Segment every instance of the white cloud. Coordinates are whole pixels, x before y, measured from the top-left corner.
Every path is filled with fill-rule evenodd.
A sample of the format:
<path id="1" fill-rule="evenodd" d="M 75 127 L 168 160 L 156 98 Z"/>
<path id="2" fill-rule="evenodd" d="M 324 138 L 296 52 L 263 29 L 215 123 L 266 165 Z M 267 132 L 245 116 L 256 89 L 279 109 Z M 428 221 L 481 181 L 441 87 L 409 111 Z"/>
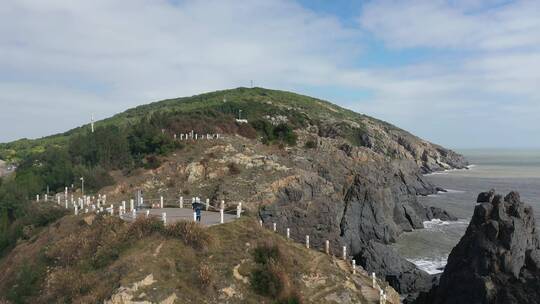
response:
<path id="1" fill-rule="evenodd" d="M 206 91 L 248 85 L 250 80 L 261 86 L 294 90 L 299 87 L 320 87 L 331 86 L 348 90 L 367 90 L 373 96 L 370 100 L 354 103 L 349 100 L 340 100 L 349 107 L 388 120 L 415 133 L 444 144 L 459 145 L 491 143 L 507 130 L 522 130 L 525 137 L 540 130 L 535 118 L 540 116 L 540 103 L 536 87 L 540 81 L 540 6 L 537 1 L 525 1 L 508 4 L 498 0 L 400 1 L 375 1 L 364 4 L 357 28 L 345 27 L 338 18 L 308 10 L 293 2 L 283 0 L 223 1 L 107 0 L 81 1 L 57 0 L 5 0 L 0 3 L 0 116 L 0 141 L 23 137 L 37 137 L 64 130 L 87 121 L 92 111 L 100 119 L 135 105 L 159 99 L 190 95 Z M 426 59 L 410 65 L 358 68 L 356 62 L 369 47 L 366 35 L 373 35 L 396 53 L 404 49 L 426 49 L 449 54 Z M 37 119 L 45 114 L 51 120 L 44 125 Z M 506 125 L 502 127 L 500 116 L 509 114 L 514 116 L 505 117 Z M 517 138 L 516 145 L 524 144 L 527 140 Z M 478 121 L 487 122 L 490 126 L 478 125 Z M 466 139 L 473 132 L 478 138 Z"/>

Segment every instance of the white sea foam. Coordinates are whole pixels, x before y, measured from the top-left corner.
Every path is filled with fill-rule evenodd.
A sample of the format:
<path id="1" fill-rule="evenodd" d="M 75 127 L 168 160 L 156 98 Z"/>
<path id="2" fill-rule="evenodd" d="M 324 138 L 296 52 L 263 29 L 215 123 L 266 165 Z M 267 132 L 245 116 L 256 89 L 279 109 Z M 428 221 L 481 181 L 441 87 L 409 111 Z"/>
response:
<path id="1" fill-rule="evenodd" d="M 464 226 L 468 225 L 468 221 L 464 220 L 450 221 L 443 221 L 440 219 L 431 219 L 433 220 L 423 222 L 424 228 L 430 230 L 441 230 L 446 226 Z"/>
<path id="2" fill-rule="evenodd" d="M 419 258 L 415 259 L 406 259 L 416 265 L 419 269 L 423 270 L 430 274 L 435 274 L 442 273 L 445 266 L 447 262 L 447 258 Z"/>
<path id="3" fill-rule="evenodd" d="M 471 169 L 477 166 L 475 165 L 469 165 L 465 167 L 467 168 L 460 168 L 462 169 L 457 168 L 447 169 L 439 171 L 431 172 L 432 173 L 423 174 L 424 176 L 435 175 L 440 175 L 447 174 L 453 172 L 463 171 Z"/>
<path id="4" fill-rule="evenodd" d="M 445 189 L 446 191 L 446 193 L 465 193 L 465 191 L 461 190 L 449 189 Z"/>

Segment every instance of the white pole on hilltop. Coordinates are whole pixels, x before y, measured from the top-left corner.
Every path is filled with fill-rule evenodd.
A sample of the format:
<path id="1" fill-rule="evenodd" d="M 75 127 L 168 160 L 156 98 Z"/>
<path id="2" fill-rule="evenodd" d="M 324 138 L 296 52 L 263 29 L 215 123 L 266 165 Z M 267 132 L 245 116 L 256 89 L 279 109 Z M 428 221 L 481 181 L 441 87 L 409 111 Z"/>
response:
<path id="1" fill-rule="evenodd" d="M 92 114 L 91 117 L 91 133 L 94 133 L 94 114 Z"/>

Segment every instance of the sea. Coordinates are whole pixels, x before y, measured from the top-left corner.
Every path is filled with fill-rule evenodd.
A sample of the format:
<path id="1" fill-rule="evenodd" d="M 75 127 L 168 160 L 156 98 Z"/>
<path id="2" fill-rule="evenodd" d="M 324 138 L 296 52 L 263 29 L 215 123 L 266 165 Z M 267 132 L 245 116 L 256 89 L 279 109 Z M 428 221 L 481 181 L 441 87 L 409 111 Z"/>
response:
<path id="1" fill-rule="evenodd" d="M 540 149 L 532 150 L 487 150 L 478 149 L 474 150 L 456 150 L 465 156 L 471 165 L 468 169 L 444 171 L 426 175 L 426 179 L 435 185 L 442 187 L 448 191 L 418 198 L 424 205 L 442 207 L 460 219 L 454 222 L 441 221 L 437 219 L 423 223 L 425 228 L 402 234 L 394 245 L 400 254 L 420 268 L 432 274 L 439 273 L 443 270 L 450 252 L 464 234 L 471 218 L 476 204 L 476 199 L 479 192 L 486 191 L 493 188 L 499 193 L 504 195 L 513 190 L 520 192 L 521 200 L 533 206 L 536 224 L 540 226 Z"/>

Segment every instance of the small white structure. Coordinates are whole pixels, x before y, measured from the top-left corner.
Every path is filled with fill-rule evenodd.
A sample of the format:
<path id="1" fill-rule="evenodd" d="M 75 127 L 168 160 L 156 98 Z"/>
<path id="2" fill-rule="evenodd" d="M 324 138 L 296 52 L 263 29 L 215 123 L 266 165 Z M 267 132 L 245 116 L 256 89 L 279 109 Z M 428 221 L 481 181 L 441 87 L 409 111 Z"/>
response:
<path id="1" fill-rule="evenodd" d="M 325 243 L 325 250 L 326 254 L 328 254 L 329 256 L 330 252 L 330 244 L 329 240 L 326 240 Z"/>
<path id="2" fill-rule="evenodd" d="M 309 235 L 306 235 L 306 248 L 308 248 L 309 250 L 310 246 L 310 242 Z"/>
<path id="3" fill-rule="evenodd" d="M 242 202 L 238 203 L 237 208 L 237 218 L 240 218 L 241 217 L 242 207 L 242 203 L 240 203 Z"/>

